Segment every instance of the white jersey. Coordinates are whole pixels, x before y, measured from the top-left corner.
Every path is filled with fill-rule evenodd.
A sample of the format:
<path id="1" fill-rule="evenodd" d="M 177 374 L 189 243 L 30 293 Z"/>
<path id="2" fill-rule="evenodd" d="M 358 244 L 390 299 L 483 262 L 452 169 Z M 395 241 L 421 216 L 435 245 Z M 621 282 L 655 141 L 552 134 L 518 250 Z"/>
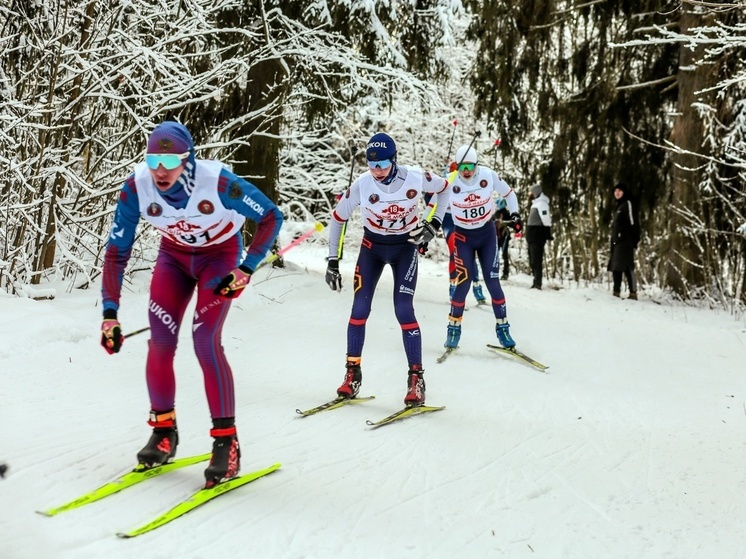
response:
<path id="1" fill-rule="evenodd" d="M 424 171 L 417 167 L 398 165 L 397 175 L 391 183 L 386 185 L 375 180 L 369 172 L 364 173 L 355 181 L 342 197 L 334 210 L 330 224 L 330 256 L 337 256 L 343 222 L 348 220 L 357 206 L 361 208 L 364 228 L 371 232 L 382 235 L 403 235 L 413 230 L 419 222 L 419 202 L 423 193 L 433 193 L 441 202 L 434 217 L 441 223 L 448 203 L 447 199 L 448 181 L 429 172 Z"/>
<path id="2" fill-rule="evenodd" d="M 450 189 L 450 211 L 455 225 L 464 229 L 478 229 L 490 221 L 496 212 L 495 193 L 505 198 L 508 209 L 511 213 L 518 211 L 518 205 L 516 196 L 512 189 L 493 171 L 486 167 L 478 166 L 474 175 L 468 180 L 457 174 Z"/>
<path id="3" fill-rule="evenodd" d="M 226 208 L 220 200 L 217 187 L 220 173 L 223 167 L 222 163 L 216 161 L 196 160 L 195 186 L 183 209 L 174 208 L 163 199 L 153 181 L 146 163 L 140 163 L 135 168 L 135 180 L 141 216 L 158 230 L 165 237 L 178 244 L 190 247 L 199 247 L 219 244 L 231 238 L 243 225 L 246 218 L 234 210 Z"/>

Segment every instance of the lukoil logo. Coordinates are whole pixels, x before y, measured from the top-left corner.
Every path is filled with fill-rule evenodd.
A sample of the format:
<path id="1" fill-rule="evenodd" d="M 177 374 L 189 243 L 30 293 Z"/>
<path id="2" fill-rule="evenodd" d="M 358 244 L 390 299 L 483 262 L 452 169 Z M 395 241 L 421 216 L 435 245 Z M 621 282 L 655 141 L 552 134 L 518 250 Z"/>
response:
<path id="1" fill-rule="evenodd" d="M 252 209 L 258 214 L 264 216 L 264 209 L 259 203 L 255 201 L 249 196 L 245 195 L 242 201 L 248 206 Z"/>

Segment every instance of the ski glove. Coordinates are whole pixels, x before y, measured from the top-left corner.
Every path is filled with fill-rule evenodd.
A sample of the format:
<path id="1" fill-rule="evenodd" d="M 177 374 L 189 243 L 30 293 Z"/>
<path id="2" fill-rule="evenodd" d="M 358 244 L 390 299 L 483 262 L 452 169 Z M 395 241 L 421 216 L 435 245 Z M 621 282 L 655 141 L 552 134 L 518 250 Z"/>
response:
<path id="1" fill-rule="evenodd" d="M 511 221 L 507 224 L 517 233 L 522 231 L 522 221 L 519 214 L 517 212 L 513 212 L 510 216 Z"/>
<path id="2" fill-rule="evenodd" d="M 341 274 L 339 271 L 339 264 L 337 258 L 327 258 L 328 262 L 325 279 L 326 282 L 333 291 L 341 291 L 342 285 L 341 278 Z"/>
<path id="3" fill-rule="evenodd" d="M 421 246 L 427 243 L 434 238 L 436 232 L 440 227 L 440 223 L 434 220 L 431 222 L 423 221 L 409 233 L 409 242 Z"/>
<path id="4" fill-rule="evenodd" d="M 223 278 L 215 289 L 213 294 L 231 299 L 236 298 L 243 293 L 244 288 L 249 284 L 253 271 L 246 266 L 242 265 Z"/>
<path id="5" fill-rule="evenodd" d="M 119 352 L 123 343 L 124 339 L 122 335 L 121 325 L 117 319 L 117 310 L 104 310 L 104 319 L 101 328 L 102 333 L 101 342 L 102 347 L 110 354 Z"/>

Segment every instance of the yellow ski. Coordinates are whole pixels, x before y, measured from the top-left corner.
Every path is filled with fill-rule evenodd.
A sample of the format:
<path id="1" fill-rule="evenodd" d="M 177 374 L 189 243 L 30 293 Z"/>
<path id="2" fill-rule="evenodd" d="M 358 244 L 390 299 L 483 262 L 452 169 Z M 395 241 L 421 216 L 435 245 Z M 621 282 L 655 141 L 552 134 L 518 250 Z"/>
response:
<path id="1" fill-rule="evenodd" d="M 423 406 L 408 406 L 396 412 L 385 418 L 378 421 L 366 421 L 367 424 L 373 428 L 379 427 L 385 425 L 419 414 L 438 411 L 445 409 L 445 406 L 437 406 L 439 407 L 422 405 Z"/>
<path id="2" fill-rule="evenodd" d="M 36 511 L 40 514 L 50 517 L 66 511 L 71 510 L 102 499 L 141 482 L 166 473 L 188 466 L 209 460 L 211 453 L 179 459 L 160 466 L 148 469 L 143 469 L 139 466 L 133 470 L 102 486 L 63 505 L 43 511 Z"/>
<path id="3" fill-rule="evenodd" d="M 267 475 L 279 469 L 282 465 L 277 463 L 269 467 L 243 475 L 226 481 L 207 489 L 200 489 L 168 511 L 140 527 L 129 532 L 121 532 L 116 535 L 121 538 L 132 538 L 156 529 L 172 521 L 197 508 L 215 498 Z"/>

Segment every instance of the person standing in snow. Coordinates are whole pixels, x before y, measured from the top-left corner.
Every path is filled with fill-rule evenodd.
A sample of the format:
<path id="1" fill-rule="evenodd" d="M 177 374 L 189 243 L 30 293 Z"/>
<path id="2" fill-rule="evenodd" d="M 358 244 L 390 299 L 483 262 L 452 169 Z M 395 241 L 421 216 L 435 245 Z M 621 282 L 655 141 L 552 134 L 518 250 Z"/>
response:
<path id="1" fill-rule="evenodd" d="M 626 278 L 629 294 L 629 299 L 637 300 L 637 281 L 634 269 L 634 252 L 640 241 L 640 225 L 634 201 L 625 183 L 618 183 L 612 191 L 617 204 L 612 225 L 611 240 L 611 254 L 607 270 L 612 272 L 613 284 L 613 294 L 616 298 L 621 296 L 622 275 Z"/>
<path id="2" fill-rule="evenodd" d="M 542 290 L 544 252 L 546 242 L 552 239 L 550 206 L 549 198 L 543 193 L 541 185 L 537 184 L 529 188 L 531 204 L 525 235 L 528 248 L 529 264 L 533 277 L 533 282 L 531 288 Z"/>
<path id="3" fill-rule="evenodd" d="M 206 488 L 236 476 L 240 468 L 240 451 L 235 424 L 235 401 L 233 376 L 221 343 L 222 330 L 232 299 L 242 294 L 253 273 L 274 242 L 284 218 L 276 206 L 255 186 L 230 172 L 218 161 L 196 159 L 193 140 L 186 126 L 168 120 L 156 126 L 149 138 L 145 159 L 126 180 L 121 191 L 104 259 L 102 288 L 103 316 L 101 345 L 111 354 L 119 352 L 124 340 L 118 318 L 123 272 L 130 257 L 140 216 L 163 234 L 150 286 L 149 319 L 151 335 L 146 366 L 146 376 L 151 408 L 148 423 L 153 429 L 150 439 L 136 457 L 141 468 L 152 468 L 173 460 L 178 442 L 175 408 L 175 386 L 174 357 L 185 310 L 196 289 L 197 301 L 192 330 L 195 351 L 203 373 L 207 398 L 213 425 L 210 433 L 214 440 L 211 461 L 205 472 Z M 247 218 L 257 222 L 257 231 L 244 257 L 241 229 Z"/>
<path id="4" fill-rule="evenodd" d="M 420 329 L 415 314 L 413 304 L 418 272 L 418 248 L 432 239 L 441 225 L 448 203 L 447 180 L 417 167 L 398 164 L 396 143 L 388 134 L 378 133 L 371 137 L 367 145 L 366 154 L 369 170 L 356 179 L 337 204 L 332 214 L 329 227 L 329 253 L 325 280 L 332 290 L 341 292 L 342 284 L 337 255 L 343 226 L 357 207 L 361 208 L 364 233 L 355 271 L 353 304 L 347 331 L 347 351 L 346 370 L 343 383 L 337 390 L 338 397 L 355 398 L 360 390 L 362 379 L 361 364 L 366 322 L 369 316 L 373 297 L 384 267 L 390 264 L 394 279 L 394 310 L 401 328 L 404 347 L 409 367 L 405 405 L 415 407 L 425 404 L 425 386 Z M 430 222 L 418 217 L 419 200 L 427 192 L 435 194 L 437 209 Z"/>
<path id="5" fill-rule="evenodd" d="M 505 199 L 510 215 L 512 227 L 519 232 L 523 226 L 519 214 L 516 194 L 494 171 L 484 166 L 479 166 L 476 148 L 465 145 L 456 150 L 456 159 L 459 163 L 458 174 L 450 188 L 451 213 L 454 221 L 454 260 L 456 268 L 456 288 L 452 296 L 445 347 L 458 348 L 466 296 L 469 290 L 477 257 L 484 273 L 484 282 L 491 297 L 491 302 L 496 321 L 496 335 L 502 346 L 508 348 L 514 347 L 515 343 L 510 334 L 507 317 L 505 296 L 499 281 L 499 259 L 495 226 L 492 220 L 497 208 L 493 191 Z"/>
<path id="6" fill-rule="evenodd" d="M 507 280 L 509 276 L 509 244 L 511 237 L 509 226 L 512 221 L 510 215 L 505 198 L 499 197 L 496 201 L 496 205 L 497 211 L 495 217 L 496 231 L 497 235 L 498 251 L 502 254 L 503 264 L 501 276 L 500 280 Z"/>

